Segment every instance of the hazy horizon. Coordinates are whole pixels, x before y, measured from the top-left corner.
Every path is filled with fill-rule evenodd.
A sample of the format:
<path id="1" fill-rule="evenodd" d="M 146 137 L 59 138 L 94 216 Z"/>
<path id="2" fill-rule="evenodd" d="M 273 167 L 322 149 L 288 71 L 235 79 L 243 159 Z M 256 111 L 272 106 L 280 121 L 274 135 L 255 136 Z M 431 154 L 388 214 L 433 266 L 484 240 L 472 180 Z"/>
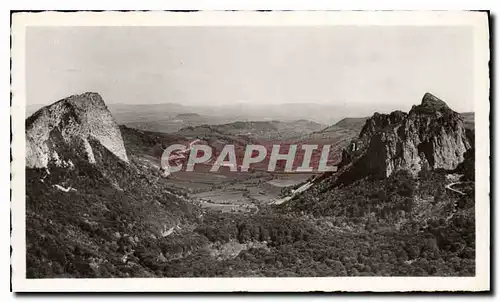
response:
<path id="1" fill-rule="evenodd" d="M 336 26 L 317 27 L 31 27 L 27 29 L 26 51 L 27 105 L 47 105 L 70 95 L 91 91 L 100 93 L 107 104 L 179 104 L 189 106 L 216 106 L 234 104 L 274 105 L 296 103 L 331 105 L 359 108 L 363 111 L 383 111 L 399 109 L 406 110 L 419 103 L 425 92 L 431 92 L 445 101 L 456 112 L 474 112 L 473 85 L 473 31 L 468 27 Z"/>

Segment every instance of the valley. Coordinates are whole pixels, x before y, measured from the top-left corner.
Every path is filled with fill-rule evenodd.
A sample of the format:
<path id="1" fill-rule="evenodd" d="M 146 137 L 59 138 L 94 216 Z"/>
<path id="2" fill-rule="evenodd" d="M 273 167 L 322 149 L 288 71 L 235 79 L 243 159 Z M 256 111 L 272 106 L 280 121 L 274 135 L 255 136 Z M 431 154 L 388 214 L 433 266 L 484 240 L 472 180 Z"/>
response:
<path id="1" fill-rule="evenodd" d="M 471 276 L 475 275 L 474 161 L 469 119 L 466 128 L 461 116 L 449 109 L 444 102 L 429 94 L 408 113 L 375 114 L 369 118 L 346 119 L 327 127 L 304 122 L 293 127 L 274 122 L 253 122 L 192 126 L 168 133 L 144 130 L 114 123 L 102 99 L 96 94 L 84 94 L 62 100 L 34 114 L 26 121 L 29 149 L 26 182 L 27 278 L 75 277 L 86 278 L 134 277 L 369 276 Z M 237 149 L 253 143 L 269 144 L 278 142 L 332 144 L 330 152 L 339 167 L 338 172 L 302 173 L 267 172 L 259 163 L 248 172 L 232 172 L 226 167 L 210 173 L 210 164 L 196 164 L 193 171 L 179 171 L 166 176 L 162 174 L 160 160 L 164 149 L 171 144 L 189 145 L 194 140 L 207 145 L 219 152 L 225 144 L 233 144 Z M 404 151 L 397 152 L 398 141 L 407 138 Z M 423 148 L 431 140 L 452 142 Z M 390 158 L 379 150 L 389 150 Z M 458 154 L 442 158 L 440 154 Z M 414 147 L 422 152 L 412 152 Z"/>

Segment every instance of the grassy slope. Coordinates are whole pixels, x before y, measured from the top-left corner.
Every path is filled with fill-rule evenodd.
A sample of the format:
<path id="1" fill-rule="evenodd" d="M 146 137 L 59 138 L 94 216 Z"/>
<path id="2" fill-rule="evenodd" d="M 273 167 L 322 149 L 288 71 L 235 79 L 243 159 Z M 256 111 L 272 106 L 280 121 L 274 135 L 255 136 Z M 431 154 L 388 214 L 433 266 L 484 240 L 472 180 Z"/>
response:
<path id="1" fill-rule="evenodd" d="M 147 252 L 151 241 L 158 245 L 162 240 L 162 233 L 173 226 L 181 224 L 188 225 L 194 222 L 198 209 L 175 195 L 166 185 L 162 179 L 144 170 L 133 162 L 126 164 L 120 161 L 104 148 L 94 143 L 93 147 L 98 165 L 92 165 L 80 158 L 73 158 L 75 168 L 71 170 L 51 167 L 49 176 L 45 170 L 27 168 L 26 192 L 27 276 L 32 278 L 41 277 L 102 277 L 151 276 L 155 273 L 152 264 L 159 255 Z M 65 193 L 53 185 L 60 185 L 65 188 L 70 187 L 75 189 Z M 129 255 L 128 263 L 124 262 L 124 255 Z"/>

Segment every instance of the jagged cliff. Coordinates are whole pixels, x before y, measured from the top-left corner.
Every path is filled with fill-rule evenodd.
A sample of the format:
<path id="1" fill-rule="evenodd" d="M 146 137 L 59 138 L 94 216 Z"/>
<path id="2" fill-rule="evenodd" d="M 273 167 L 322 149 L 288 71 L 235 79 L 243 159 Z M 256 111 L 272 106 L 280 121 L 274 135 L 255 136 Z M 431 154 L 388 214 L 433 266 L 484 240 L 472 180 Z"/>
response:
<path id="1" fill-rule="evenodd" d="M 96 93 L 86 93 L 66 98 L 36 112 L 26 120 L 26 201 L 26 276 L 30 278 L 63 277 L 152 277 L 164 262 L 154 261 L 158 256 L 164 259 L 169 254 L 157 248 L 151 250 L 151 243 L 157 244 L 162 238 L 179 231 L 173 228 L 183 223 L 192 224 L 199 214 L 199 209 L 171 187 L 165 180 L 157 176 L 157 171 L 134 160 L 136 150 L 143 147 L 141 141 L 132 150 L 123 142 L 121 132 L 101 97 Z M 152 139 L 144 136 L 145 141 Z"/>
<path id="2" fill-rule="evenodd" d="M 129 162 L 119 128 L 100 95 L 96 93 L 88 92 L 83 94 L 71 96 L 39 110 L 29 117 L 26 121 L 26 166 L 30 168 L 45 168 L 51 163 L 60 166 L 72 165 L 71 157 L 75 155 L 83 156 L 91 163 L 95 163 L 95 159 L 92 144 L 99 143 L 122 161 Z"/>
<path id="3" fill-rule="evenodd" d="M 400 111 L 396 111 L 389 114 L 383 114 L 375 113 L 371 118 L 367 120 L 358 138 L 353 141 L 343 152 L 341 165 L 345 177 L 339 176 L 340 181 L 344 182 L 341 178 L 353 179 L 373 175 L 385 177 L 400 169 L 408 170 L 415 175 L 424 167 L 431 169 L 443 168 L 448 170 L 455 169 L 464 159 L 465 152 L 473 147 L 473 142 L 464 125 L 463 119 L 459 114 L 448 107 L 446 103 L 428 92 L 423 97 L 420 105 L 414 105 L 408 114 Z"/>

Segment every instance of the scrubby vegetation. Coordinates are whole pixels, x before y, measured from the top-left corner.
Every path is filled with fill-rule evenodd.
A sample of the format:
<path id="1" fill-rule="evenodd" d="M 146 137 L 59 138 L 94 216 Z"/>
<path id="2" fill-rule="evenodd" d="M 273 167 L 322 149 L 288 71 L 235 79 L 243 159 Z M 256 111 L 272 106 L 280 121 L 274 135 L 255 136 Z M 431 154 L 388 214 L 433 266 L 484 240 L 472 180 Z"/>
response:
<path id="1" fill-rule="evenodd" d="M 28 169 L 26 181 L 27 278 L 65 277 L 180 277 L 242 276 L 471 276 L 475 274 L 474 184 L 470 176 L 474 170 L 473 151 L 466 154 L 467 161 L 455 171 L 424 169 L 415 177 L 403 169 L 384 179 L 363 178 L 352 183 L 333 187 L 328 177 L 287 203 L 274 207 L 261 207 L 258 214 L 203 212 L 180 191 L 175 191 L 160 177 L 132 159 L 130 165 L 120 161 L 98 144 L 92 146 L 97 164 L 90 164 L 78 154 L 65 154 L 65 158 L 74 158 L 74 168 Z M 122 129 L 129 154 L 145 153 L 170 137 L 144 136 L 135 130 Z M 464 175 L 455 188 L 467 193 L 462 195 L 446 189 L 452 172 Z M 237 251 L 234 255 L 226 251 Z"/>
<path id="2" fill-rule="evenodd" d="M 263 209 L 256 215 L 209 212 L 199 219 L 197 210 L 173 195 L 160 193 L 165 189 L 158 184 L 149 184 L 147 179 L 135 179 L 136 183 L 120 192 L 99 175 L 88 176 L 95 170 L 77 170 L 70 179 L 78 191 L 67 194 L 53 187 L 47 188 L 46 181 L 56 181 L 56 170 L 44 178 L 43 171 L 30 171 L 27 181 L 27 192 L 32 192 L 27 199 L 27 257 L 28 277 L 146 277 L 255 276 L 465 276 L 474 275 L 474 204 L 472 196 L 466 196 L 453 216 L 453 197 L 443 191 L 439 197 L 431 196 L 428 204 L 422 205 L 422 201 L 410 202 L 417 196 L 426 196 L 439 186 L 442 175 L 434 173 L 428 179 L 414 179 L 405 172 L 399 172 L 384 181 L 363 181 L 325 193 L 312 205 L 306 194 L 285 209 Z M 255 248 L 244 249 L 234 257 L 216 258 L 209 251 L 215 247 L 232 242 L 243 243 L 261 242 L 265 244 Z M 162 231 L 176 225 L 182 225 L 183 229 L 163 238 Z"/>
<path id="3" fill-rule="evenodd" d="M 134 163 L 127 164 L 114 157 L 108 150 L 96 144 L 93 148 L 98 165 L 94 165 L 73 153 L 74 167 L 70 169 L 51 166 L 47 169 L 26 169 L 26 216 L 27 278 L 48 277 L 106 277 L 149 276 L 154 272 L 139 264 L 146 260 L 141 258 L 151 241 L 161 240 L 166 229 L 179 224 L 190 224 L 194 222 L 200 210 L 184 200 L 169 189 L 161 179 L 141 172 Z M 139 261 L 130 260 L 131 257 L 139 257 Z M 136 266 L 126 265 L 130 262 Z"/>
<path id="4" fill-rule="evenodd" d="M 209 212 L 202 215 L 199 209 L 168 188 L 162 181 L 140 171 L 133 163 L 129 166 L 111 160 L 104 150 L 96 156 L 100 162 L 107 162 L 100 170 L 82 160 L 73 170 L 51 167 L 49 176 L 45 170 L 27 170 L 27 276 L 31 278 L 48 277 L 136 277 L 273 276 L 474 276 L 475 242 L 473 190 L 460 198 L 445 190 L 446 171 L 422 171 L 416 179 L 406 171 L 398 171 L 385 180 L 363 179 L 350 185 L 327 189 L 327 181 L 279 208 L 263 208 L 257 215 Z M 233 257 L 215 258 L 210 250 L 234 242 L 240 244 L 259 242 L 261 246 L 245 248 Z M 53 185 L 75 188 L 76 191 L 64 192 Z M 175 229 L 174 233 L 168 234 L 168 229 Z"/>
<path id="5" fill-rule="evenodd" d="M 449 226 L 445 226 L 439 221 L 431 221 L 428 230 L 421 232 L 401 231 L 382 229 L 369 232 L 338 227 L 328 219 L 289 217 L 268 213 L 247 218 L 241 215 L 223 216 L 219 214 L 212 214 L 207 222 L 197 227 L 196 232 L 205 236 L 212 242 L 228 243 L 234 240 L 241 242 L 264 241 L 267 247 L 251 248 L 240 252 L 237 257 L 220 260 L 213 257 L 205 250 L 199 249 L 185 258 L 172 260 L 163 264 L 162 276 L 333 276 L 465 276 L 474 275 L 474 236 L 462 236 L 475 227 L 464 216 L 452 219 Z"/>
<path id="6" fill-rule="evenodd" d="M 398 171 L 385 180 L 376 180 L 364 179 L 345 186 L 321 191 L 321 185 L 314 191 L 304 193 L 292 202 L 281 207 L 283 212 L 293 211 L 311 215 L 320 221 L 325 218 L 330 224 L 332 233 L 324 237 L 339 236 L 338 230 L 349 230 L 342 233 L 344 237 L 353 237 L 355 233 L 359 239 L 353 240 L 360 247 L 365 244 L 381 253 L 394 254 L 402 257 L 396 262 L 405 265 L 392 267 L 391 274 L 403 273 L 396 270 L 401 269 L 410 275 L 474 275 L 475 244 L 474 193 L 472 189 L 464 196 L 459 196 L 445 189 L 446 183 L 446 171 L 431 171 L 423 170 L 416 179 L 406 171 Z M 372 270 L 371 274 L 379 274 L 379 270 Z M 349 250 L 355 251 L 359 248 L 355 247 Z M 372 262 L 377 258 L 370 257 Z M 325 183 L 323 188 L 329 184 Z"/>

